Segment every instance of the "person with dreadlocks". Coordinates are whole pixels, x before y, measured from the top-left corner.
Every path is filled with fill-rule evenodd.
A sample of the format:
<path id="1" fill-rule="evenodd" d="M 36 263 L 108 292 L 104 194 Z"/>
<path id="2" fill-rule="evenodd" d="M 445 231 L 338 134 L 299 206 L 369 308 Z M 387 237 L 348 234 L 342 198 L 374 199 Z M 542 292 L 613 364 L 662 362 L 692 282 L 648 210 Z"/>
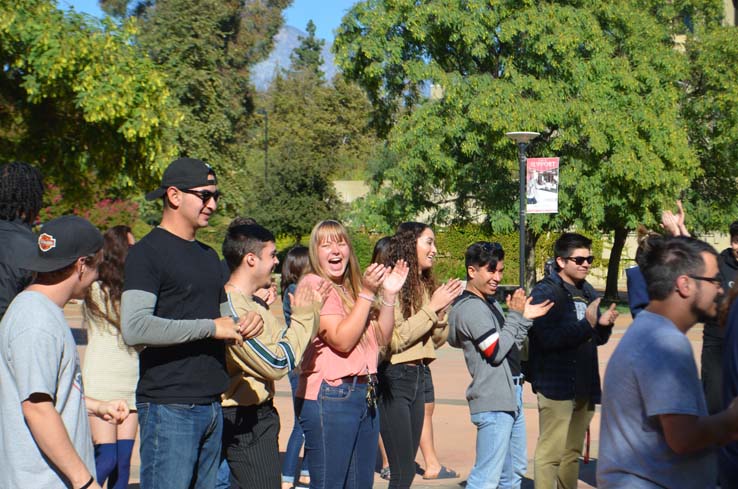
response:
<path id="1" fill-rule="evenodd" d="M 399 225 L 391 245 L 391 260 L 405 260 L 409 268 L 408 276 L 399 294 L 399 307 L 395 308 L 395 328 L 383 362 L 380 366 L 380 426 L 382 438 L 389 459 L 390 477 L 389 488 L 409 488 L 416 474 L 415 459 L 420 442 L 425 416 L 425 404 L 432 401 L 431 381 L 426 374 L 425 367 L 436 358 L 435 349 L 445 343 L 448 333 L 448 325 L 444 315 L 452 302 L 464 289 L 459 279 L 452 279 L 438 287 L 431 271 L 437 251 L 434 232 L 428 225 L 416 222 L 406 222 Z M 457 475 L 444 467 L 441 472 L 424 474 L 424 478 L 448 478 Z"/>
<path id="2" fill-rule="evenodd" d="M 41 173 L 38 169 L 25 163 L 14 162 L 0 166 L 0 244 L 0 315 L 1 319 L 13 298 L 31 283 L 32 273 L 18 267 L 18 263 L 25 262 L 23 257 L 34 253 L 36 246 L 36 240 L 31 227 L 36 220 L 42 205 L 43 186 Z"/>

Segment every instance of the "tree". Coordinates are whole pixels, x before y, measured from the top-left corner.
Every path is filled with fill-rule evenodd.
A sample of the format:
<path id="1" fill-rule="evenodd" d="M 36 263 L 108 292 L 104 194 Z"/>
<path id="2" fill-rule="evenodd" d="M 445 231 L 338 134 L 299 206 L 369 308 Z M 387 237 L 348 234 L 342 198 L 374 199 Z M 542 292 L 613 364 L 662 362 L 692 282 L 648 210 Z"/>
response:
<path id="1" fill-rule="evenodd" d="M 615 232 L 615 245 L 611 253 L 607 293 L 615 296 L 620 251 L 628 232 L 641 222 L 653 226 L 661 208 L 702 173 L 696 153 L 690 146 L 680 107 L 682 89 L 679 83 L 687 77 L 687 58 L 675 49 L 674 34 L 686 31 L 684 17 L 698 23 L 713 15 L 715 2 L 601 1 L 536 1 L 442 0 L 425 2 L 372 0 L 357 3 L 344 18 L 334 45 L 338 62 L 347 77 L 357 81 L 366 90 L 374 109 L 375 127 L 389 135 L 391 149 L 402 156 L 398 164 L 377 175 L 378 181 L 389 181 L 383 193 L 410 216 L 429 211 L 437 222 L 477 220 L 482 215 L 495 232 L 511 231 L 517 222 L 517 148 L 503 135 L 510 130 L 535 130 L 543 134 L 529 149 L 529 155 L 561 156 L 559 215 L 530 215 L 530 251 L 541 231 L 575 228 Z M 442 88 L 439 100 L 422 100 L 419 93 L 427 82 Z"/>
<path id="2" fill-rule="evenodd" d="M 727 230 L 727 226 L 738 217 L 738 202 L 735 198 L 738 179 L 738 120 L 738 47 L 738 30 L 734 27 L 722 27 L 717 20 L 703 30 L 690 37 L 686 44 L 690 73 L 686 80 L 683 105 L 691 143 L 696 150 L 703 173 L 692 182 L 685 199 L 688 205 L 689 225 L 700 231 Z"/>
<path id="3" fill-rule="evenodd" d="M 173 155 L 176 148 L 172 143 L 172 132 L 180 118 L 165 83 L 165 77 L 150 60 L 132 41 L 136 31 L 132 23 L 115 24 L 111 22 L 99 23 L 79 14 L 61 12 L 51 0 L 0 0 L 0 59 L 4 69 L 0 73 L 0 160 L 20 159 L 37 164 L 42 168 L 47 181 L 58 185 L 65 196 L 75 202 L 90 202 L 97 189 L 107 188 L 107 195 L 130 192 L 134 185 L 147 187 L 153 184 L 163 164 Z"/>
<path id="4" fill-rule="evenodd" d="M 323 80 L 324 74 L 321 68 L 324 62 L 322 55 L 322 49 L 325 44 L 325 40 L 317 39 L 315 35 L 316 31 L 316 27 L 312 20 L 309 20 L 307 24 L 306 29 L 308 36 L 306 37 L 299 36 L 300 45 L 294 49 L 290 56 L 291 62 L 290 70 L 296 72 L 309 72 L 319 80 Z"/>
<path id="5" fill-rule="evenodd" d="M 250 198 L 246 199 L 243 215 L 249 216 L 278 235 L 294 237 L 296 242 L 300 242 L 303 236 L 309 235 L 314 224 L 324 219 L 340 219 L 344 207 L 323 167 L 311 158 L 312 154 L 305 146 L 296 142 L 286 142 L 275 151 L 277 153 L 269 170 L 270 183 L 256 180 Z"/>
<path id="6" fill-rule="evenodd" d="M 249 135 L 253 126 L 262 122 L 253 116 L 253 89 L 249 80 L 249 67 L 266 57 L 271 49 L 272 39 L 282 24 L 282 9 L 290 4 L 291 0 L 168 0 L 145 1 L 107 0 L 101 3 L 107 12 L 130 17 L 141 27 L 136 42 L 147 51 L 159 68 L 168 74 L 167 83 L 183 114 L 183 120 L 178 129 L 176 138 L 180 153 L 207 161 L 216 169 L 224 196 L 220 203 L 222 213 L 235 215 L 239 208 L 245 183 L 251 176 L 251 169 L 243 165 L 249 161 Z"/>
<path id="7" fill-rule="evenodd" d="M 297 241 L 308 234 L 317 221 L 328 218 L 340 219 L 345 210 L 332 182 L 333 178 L 360 175 L 377 145 L 377 140 L 367 129 L 369 105 L 361 90 L 355 84 L 347 83 L 340 75 L 334 78 L 332 86 L 325 84 L 311 71 L 290 71 L 275 78 L 262 101 L 269 118 L 269 166 L 267 183 L 261 178 L 252 178 L 252 188 L 245 194 L 243 214 L 254 218 L 278 234 L 295 237 Z"/>

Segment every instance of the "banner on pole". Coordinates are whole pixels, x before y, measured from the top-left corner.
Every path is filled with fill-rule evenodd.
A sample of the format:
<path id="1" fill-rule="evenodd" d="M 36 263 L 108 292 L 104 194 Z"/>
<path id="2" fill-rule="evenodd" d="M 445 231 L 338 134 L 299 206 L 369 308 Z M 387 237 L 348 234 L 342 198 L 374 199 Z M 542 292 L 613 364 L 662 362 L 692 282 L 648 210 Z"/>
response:
<path id="1" fill-rule="evenodd" d="M 549 158 L 528 158 L 527 161 L 526 193 L 527 201 L 527 213 L 558 213 L 559 160 L 558 156 Z"/>

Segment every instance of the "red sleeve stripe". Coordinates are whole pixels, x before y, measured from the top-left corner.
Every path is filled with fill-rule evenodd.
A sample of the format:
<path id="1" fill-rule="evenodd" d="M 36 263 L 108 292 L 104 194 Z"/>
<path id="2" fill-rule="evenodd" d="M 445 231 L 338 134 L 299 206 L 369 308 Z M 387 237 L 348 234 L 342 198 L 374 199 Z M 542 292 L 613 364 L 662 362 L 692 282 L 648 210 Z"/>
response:
<path id="1" fill-rule="evenodd" d="M 486 358 L 493 356 L 496 350 L 499 338 L 499 334 L 495 331 L 495 332 L 481 340 L 478 345 L 478 347 Z"/>

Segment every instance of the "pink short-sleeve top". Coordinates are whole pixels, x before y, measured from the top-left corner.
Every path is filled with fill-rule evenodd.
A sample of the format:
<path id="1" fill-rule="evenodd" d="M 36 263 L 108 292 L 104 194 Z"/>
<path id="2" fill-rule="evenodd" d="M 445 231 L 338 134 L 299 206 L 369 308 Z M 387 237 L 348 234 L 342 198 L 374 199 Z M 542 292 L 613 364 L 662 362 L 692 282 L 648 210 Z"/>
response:
<path id="1" fill-rule="evenodd" d="M 376 373 L 379 346 L 373 330 L 369 329 L 355 347 L 349 353 L 343 353 L 333 349 L 318 336 L 315 337 L 304 353 L 301 365 L 301 371 L 297 393 L 297 397 L 316 401 L 321 384 L 324 380 L 331 385 L 337 385 L 341 383 L 343 377 L 367 375 Z M 320 316 L 337 315 L 344 317 L 348 315 L 336 286 L 331 291 L 320 311 Z M 301 279 L 301 286 L 304 281 L 308 285 L 317 289 L 322 278 L 315 274 L 308 274 Z M 367 329 L 371 323 L 367 321 Z"/>

